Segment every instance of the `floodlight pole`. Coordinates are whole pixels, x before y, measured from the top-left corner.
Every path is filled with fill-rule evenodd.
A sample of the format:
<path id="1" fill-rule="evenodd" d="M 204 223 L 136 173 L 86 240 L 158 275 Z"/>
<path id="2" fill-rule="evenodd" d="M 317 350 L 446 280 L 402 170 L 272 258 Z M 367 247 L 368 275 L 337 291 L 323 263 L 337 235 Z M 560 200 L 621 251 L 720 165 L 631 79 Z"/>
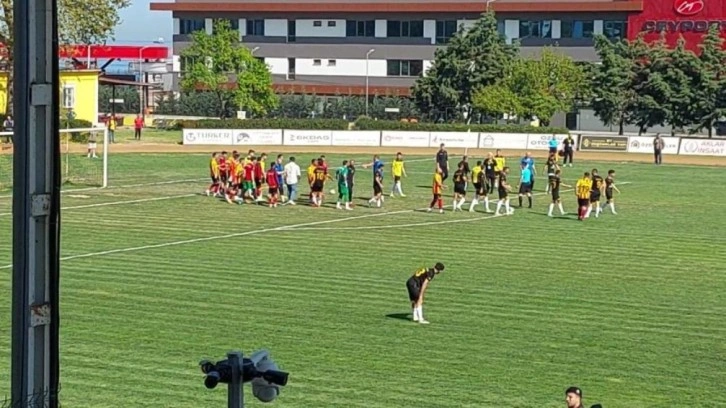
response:
<path id="1" fill-rule="evenodd" d="M 13 86 L 15 114 L 14 141 L 12 313 L 11 407 L 58 407 L 59 367 L 59 247 L 60 211 L 59 75 L 57 13 L 57 0 L 24 0 L 14 2 L 14 82 Z"/>

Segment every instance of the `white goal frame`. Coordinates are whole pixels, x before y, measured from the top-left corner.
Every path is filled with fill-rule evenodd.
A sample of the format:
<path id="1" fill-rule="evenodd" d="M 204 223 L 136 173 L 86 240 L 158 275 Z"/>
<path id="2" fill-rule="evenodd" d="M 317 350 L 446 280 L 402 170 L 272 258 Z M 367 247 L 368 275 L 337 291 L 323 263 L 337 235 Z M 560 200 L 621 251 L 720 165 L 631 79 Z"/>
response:
<path id="1" fill-rule="evenodd" d="M 100 188 L 108 188 L 108 170 L 109 140 L 109 135 L 108 128 L 104 127 L 90 127 L 88 128 L 65 128 L 59 129 L 59 138 L 62 134 L 69 133 L 96 132 L 103 131 L 103 142 L 102 165 L 102 182 Z M 10 136 L 14 136 L 14 132 L 0 132 L 0 139 Z M 65 144 L 66 164 L 68 159 L 67 153 L 70 145 L 69 138 L 67 138 Z M 65 152 L 60 151 L 61 157 Z"/>

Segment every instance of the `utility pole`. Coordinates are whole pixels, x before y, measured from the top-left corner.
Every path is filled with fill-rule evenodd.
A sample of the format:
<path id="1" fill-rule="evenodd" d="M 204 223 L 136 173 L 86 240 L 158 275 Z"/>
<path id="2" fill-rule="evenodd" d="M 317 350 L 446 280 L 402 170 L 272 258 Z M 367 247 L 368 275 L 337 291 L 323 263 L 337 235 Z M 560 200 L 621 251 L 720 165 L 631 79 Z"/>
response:
<path id="1" fill-rule="evenodd" d="M 59 81 L 57 13 L 57 0 L 25 0 L 14 2 L 14 83 L 15 124 L 14 129 L 12 320 L 11 407 L 58 407 L 59 366 L 59 264 L 60 198 Z"/>

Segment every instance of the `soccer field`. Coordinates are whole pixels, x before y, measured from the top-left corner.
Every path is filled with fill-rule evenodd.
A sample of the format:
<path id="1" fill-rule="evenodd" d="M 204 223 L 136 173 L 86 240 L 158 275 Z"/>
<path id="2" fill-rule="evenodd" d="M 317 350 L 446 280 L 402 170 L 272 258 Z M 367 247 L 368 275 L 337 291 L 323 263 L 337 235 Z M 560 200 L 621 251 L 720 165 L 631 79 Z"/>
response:
<path id="1" fill-rule="evenodd" d="M 231 348 L 250 352 L 266 347 L 283 369 L 291 373 L 289 384 L 272 406 L 302 408 L 343 407 L 562 407 L 565 387 L 576 384 L 584 390 L 586 406 L 599 402 L 606 408 L 726 406 L 726 272 L 723 168 L 625 163 L 581 163 L 563 170 L 564 183 L 573 184 L 585 169 L 616 170 L 621 194 L 617 196 L 617 217 L 606 210 L 600 218 L 577 222 L 574 215 L 548 219 L 544 178 L 537 179 L 534 209 L 518 209 L 510 218 L 482 213 L 427 213 L 420 210 L 430 202 L 431 159 L 410 156 L 403 185 L 407 198 L 386 198 L 383 208 L 367 208 L 364 200 L 371 192 L 371 171 L 358 168 L 355 211 L 334 210 L 331 196 L 326 207 L 233 205 L 198 194 L 206 188 L 208 154 L 117 154 L 110 158 L 110 189 L 66 192 L 63 196 L 62 231 L 62 405 L 70 407 L 226 407 L 226 387 L 206 391 L 197 363 L 203 358 L 222 359 Z M 9 394 L 11 198 L 2 195 L 0 202 L 0 335 L 0 396 Z M 429 326 L 412 324 L 404 282 L 416 268 L 443 261 L 447 269 L 431 283 L 424 309 Z M 576 212 L 573 192 L 563 188 L 565 211 Z M 384 156 L 386 193 L 390 192 L 390 156 Z M 350 155 L 328 154 L 332 169 Z M 303 171 L 312 155 L 296 155 Z M 248 407 L 267 405 L 254 400 L 247 386 Z M 370 155 L 352 155 L 358 163 L 370 161 Z M 451 205 L 449 180 L 445 205 Z M 508 164 L 516 168 L 517 158 L 510 156 Z"/>

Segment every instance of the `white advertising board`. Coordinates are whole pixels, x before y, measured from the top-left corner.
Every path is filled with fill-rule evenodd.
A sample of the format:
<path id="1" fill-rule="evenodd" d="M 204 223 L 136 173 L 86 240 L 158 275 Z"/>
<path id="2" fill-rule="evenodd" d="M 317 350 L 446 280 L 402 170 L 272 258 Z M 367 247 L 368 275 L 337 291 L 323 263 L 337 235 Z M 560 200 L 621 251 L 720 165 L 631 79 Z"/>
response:
<path id="1" fill-rule="evenodd" d="M 527 150 L 549 150 L 549 143 L 552 137 L 552 134 L 528 134 Z M 562 147 L 562 141 L 568 136 L 565 134 L 556 134 L 555 137 L 558 142 L 558 149 Z"/>
<path id="2" fill-rule="evenodd" d="M 183 129 L 183 145 L 233 145 L 233 131 L 230 129 Z"/>
<path id="3" fill-rule="evenodd" d="M 679 154 L 686 155 L 720 156 L 726 156 L 726 140 L 702 139 L 682 139 L 681 142 Z"/>
<path id="4" fill-rule="evenodd" d="M 642 136 L 631 136 L 628 140 L 628 153 L 648 153 L 652 154 L 654 152 L 653 145 L 653 141 L 654 137 Z M 661 137 L 665 145 L 662 154 L 678 154 L 680 137 Z"/>
<path id="5" fill-rule="evenodd" d="M 332 143 L 332 135 L 333 131 L 329 130 L 284 130 L 284 145 L 307 146 L 330 146 Z"/>
<path id="6" fill-rule="evenodd" d="M 388 147 L 429 147 L 430 136 L 430 132 L 410 131 L 382 131 L 381 138 L 381 146 Z"/>
<path id="7" fill-rule="evenodd" d="M 480 133 L 479 148 L 486 149 L 526 149 L 528 141 L 528 134 L 510 133 Z"/>
<path id="8" fill-rule="evenodd" d="M 381 131 L 332 131 L 332 146 L 369 146 L 376 147 L 380 146 Z"/>
<path id="9" fill-rule="evenodd" d="M 478 145 L 479 134 L 476 132 L 430 132 L 430 140 L 429 147 L 434 147 L 438 148 L 442 143 L 447 147 L 460 148 L 476 148 Z"/>
<path id="10" fill-rule="evenodd" d="M 282 135 L 283 133 L 281 129 L 242 129 L 233 131 L 234 145 L 282 145 Z"/>

